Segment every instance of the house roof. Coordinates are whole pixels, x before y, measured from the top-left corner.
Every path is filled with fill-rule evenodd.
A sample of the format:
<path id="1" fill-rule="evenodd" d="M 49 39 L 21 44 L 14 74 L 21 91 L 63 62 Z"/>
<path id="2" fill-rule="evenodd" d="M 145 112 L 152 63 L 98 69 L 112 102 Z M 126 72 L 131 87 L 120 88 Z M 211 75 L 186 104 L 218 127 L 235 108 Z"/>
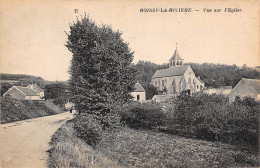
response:
<path id="1" fill-rule="evenodd" d="M 171 60 L 183 60 L 179 55 L 178 50 L 177 52 L 177 47 L 173 55 L 170 59 Z"/>
<path id="2" fill-rule="evenodd" d="M 181 66 L 172 66 L 169 68 L 165 69 L 157 70 L 153 76 L 151 77 L 154 78 L 166 77 L 175 76 L 179 76 L 183 75 L 186 72 L 187 68 L 191 65 L 183 65 Z"/>
<path id="3" fill-rule="evenodd" d="M 145 90 L 139 82 L 137 82 L 134 87 L 134 92 L 145 92 Z"/>
<path id="4" fill-rule="evenodd" d="M 238 95 L 246 92 L 246 94 L 254 93 L 259 94 L 260 94 L 260 79 L 250 79 L 242 78 L 240 81 L 233 89 L 230 93 L 229 96 L 236 95 Z M 248 89 L 245 89 L 246 88 Z"/>
<path id="5" fill-rule="evenodd" d="M 35 84 L 31 84 L 26 87 L 29 88 L 30 88 L 37 92 L 44 92 L 44 90 L 40 88 L 40 87 Z"/>
<path id="6" fill-rule="evenodd" d="M 252 89 L 258 94 L 260 94 L 260 79 L 252 79 L 242 78 L 240 82 L 239 83 L 241 82 L 244 86 L 245 85 L 251 86 Z"/>
<path id="7" fill-rule="evenodd" d="M 197 78 L 201 83 L 205 83 L 199 78 L 201 77 L 197 77 Z M 232 89 L 232 88 L 231 87 L 231 89 Z"/>
<path id="8" fill-rule="evenodd" d="M 27 96 L 38 96 L 35 91 L 32 90 L 32 89 L 25 87 L 17 86 L 15 87 Z"/>
<path id="9" fill-rule="evenodd" d="M 208 87 L 210 86 L 206 87 L 206 89 L 232 89 L 232 86 L 227 86 L 213 87 Z"/>
<path id="10" fill-rule="evenodd" d="M 167 94 L 165 95 L 154 95 L 152 99 L 153 100 L 159 102 L 164 102 L 173 98 L 177 95 L 173 94 Z"/>

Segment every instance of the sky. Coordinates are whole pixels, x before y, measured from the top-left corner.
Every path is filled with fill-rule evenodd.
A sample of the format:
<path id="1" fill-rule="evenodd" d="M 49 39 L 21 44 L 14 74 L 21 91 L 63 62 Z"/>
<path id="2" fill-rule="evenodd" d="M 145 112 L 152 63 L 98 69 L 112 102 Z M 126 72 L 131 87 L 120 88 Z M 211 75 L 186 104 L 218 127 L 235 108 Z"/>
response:
<path id="1" fill-rule="evenodd" d="M 68 80 L 70 76 L 68 72 L 72 55 L 65 46 L 67 38 L 65 31 L 69 33 L 69 23 L 76 21 L 76 17 L 87 13 L 91 19 L 95 20 L 98 25 L 103 24 L 111 25 L 114 30 L 119 30 L 123 32 L 122 36 L 134 53 L 134 64 L 140 60 L 149 61 L 159 64 L 168 63 L 175 50 L 177 42 L 179 55 L 187 62 L 203 63 L 206 62 L 241 66 L 245 64 L 250 67 L 260 66 L 259 45 L 259 1 L 255 0 L 247 0 L 225 1 L 220 0 L 208 1 L 203 0 L 183 1 L 164 0 L 164 1 L 154 0 L 150 1 L 144 0 L 121 1 L 117 0 L 89 1 L 81 1 L 62 0 L 52 1 L 22 0 L 12 0 L 8 1 L 0 0 L 0 73 L 26 74 L 40 76 L 47 80 Z M 140 12 L 141 9 L 149 9 L 160 9 L 181 8 L 191 8 L 193 12 Z M 232 8 L 241 9 L 241 12 L 224 12 L 225 8 Z M 205 8 L 210 9 L 221 9 L 221 12 L 203 12 Z M 79 13 L 74 13 L 76 8 Z"/>

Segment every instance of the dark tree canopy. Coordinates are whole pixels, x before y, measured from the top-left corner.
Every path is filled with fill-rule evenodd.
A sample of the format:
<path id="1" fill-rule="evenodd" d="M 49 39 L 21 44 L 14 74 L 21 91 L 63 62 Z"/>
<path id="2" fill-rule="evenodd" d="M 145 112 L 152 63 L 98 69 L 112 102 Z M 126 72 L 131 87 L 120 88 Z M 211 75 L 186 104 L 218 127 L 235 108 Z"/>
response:
<path id="1" fill-rule="evenodd" d="M 165 64 L 160 65 L 146 61 L 139 61 L 137 64 L 133 65 L 134 69 L 136 70 L 136 74 L 135 76 L 136 80 L 143 84 L 143 85 L 147 85 L 150 84 L 152 76 L 153 76 L 156 71 L 156 70 L 168 68 L 168 66 L 169 65 Z"/>
<path id="2" fill-rule="evenodd" d="M 73 96 L 73 100 L 76 105 L 76 108 L 82 112 L 103 114 L 110 111 L 113 103 L 120 100 L 127 101 L 129 97 L 129 92 L 132 90 L 134 83 L 133 69 L 131 67 L 131 63 L 133 59 L 133 54 L 130 50 L 127 43 L 121 38 L 122 32 L 112 30 L 112 28 L 106 25 L 97 26 L 89 17 L 85 16 L 71 25 L 70 26 L 70 31 L 68 34 L 68 40 L 66 46 L 72 53 L 73 57 L 71 61 L 70 72 L 71 77 L 69 83 L 71 92 Z"/>
<path id="3" fill-rule="evenodd" d="M 150 84 L 146 84 L 148 85 L 143 85 L 144 88 L 146 92 L 146 98 L 147 100 L 151 100 L 153 97 L 153 96 L 158 94 L 157 88 L 154 86 Z"/>
<path id="4" fill-rule="evenodd" d="M 21 74 L 10 74 L 0 73 L 1 79 L 3 81 L 7 81 L 3 83 L 8 83 L 13 86 L 14 85 L 24 86 L 28 86 L 28 85 L 33 83 L 38 85 L 39 87 L 43 88 L 45 83 L 45 80 L 42 78 L 37 76 Z M 11 82 L 14 81 L 16 82 Z"/>
<path id="5" fill-rule="evenodd" d="M 69 97 L 68 90 L 66 85 L 64 83 L 60 82 L 56 82 L 54 83 L 46 84 L 44 88 L 45 95 L 45 99 L 48 100 L 53 100 L 53 103 L 56 103 L 54 104 L 62 106 L 68 101 Z"/>
<path id="6" fill-rule="evenodd" d="M 200 64 L 192 63 L 190 64 L 196 76 L 200 76 L 203 81 L 204 81 L 206 86 L 216 87 L 225 86 L 230 86 L 235 87 L 238 82 L 243 78 L 258 79 L 260 79 L 260 72 L 254 69 L 245 66 L 241 67 L 234 65 L 214 64 L 206 63 Z"/>

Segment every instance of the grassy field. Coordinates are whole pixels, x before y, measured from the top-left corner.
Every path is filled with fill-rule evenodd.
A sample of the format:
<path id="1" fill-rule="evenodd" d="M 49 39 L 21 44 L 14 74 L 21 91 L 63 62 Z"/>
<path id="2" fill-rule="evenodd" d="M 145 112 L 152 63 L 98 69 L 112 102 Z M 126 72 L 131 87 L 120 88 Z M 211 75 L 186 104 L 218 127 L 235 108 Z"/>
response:
<path id="1" fill-rule="evenodd" d="M 63 111 L 64 110 L 50 102 L 44 101 L 21 101 L 5 97 L 0 99 L 1 110 L 1 114 L 0 123 L 6 123 L 23 120 L 33 118 L 51 115 L 57 114 L 63 112 Z"/>
<path id="2" fill-rule="evenodd" d="M 258 166 L 257 153 L 250 152 L 245 149 L 241 150 L 236 147 L 227 144 L 217 143 L 192 139 L 187 139 L 162 133 L 159 133 L 147 131 L 139 131 L 125 128 L 116 133 L 106 135 L 102 142 L 100 144 L 100 149 L 106 151 L 108 155 L 114 155 L 112 156 L 120 162 L 118 163 L 125 166 L 144 167 L 237 167 Z"/>
<path id="3" fill-rule="evenodd" d="M 95 149 L 94 149 L 87 145 L 80 139 L 76 137 L 73 127 L 73 122 L 69 122 L 62 126 L 55 134 L 52 139 L 49 161 L 49 167 L 118 167 L 118 165 L 121 167 L 247 167 L 258 166 L 258 157 L 256 153 L 246 149 L 242 149 L 226 144 L 191 139 L 187 139 L 162 133 L 146 131 L 135 130 L 127 128 L 123 128 L 119 131 L 103 135 L 103 139 Z"/>

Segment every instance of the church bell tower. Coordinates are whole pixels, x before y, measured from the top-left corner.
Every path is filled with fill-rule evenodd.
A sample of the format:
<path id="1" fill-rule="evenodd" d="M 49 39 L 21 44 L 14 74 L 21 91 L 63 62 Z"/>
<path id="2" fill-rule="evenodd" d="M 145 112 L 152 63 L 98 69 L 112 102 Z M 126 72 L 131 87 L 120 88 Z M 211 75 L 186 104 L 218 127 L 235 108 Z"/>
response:
<path id="1" fill-rule="evenodd" d="M 179 55 L 177 48 L 177 44 L 176 42 L 176 47 L 175 51 L 173 55 L 169 61 L 169 67 L 173 67 L 182 66 L 184 62 L 184 58 L 183 60 Z"/>

